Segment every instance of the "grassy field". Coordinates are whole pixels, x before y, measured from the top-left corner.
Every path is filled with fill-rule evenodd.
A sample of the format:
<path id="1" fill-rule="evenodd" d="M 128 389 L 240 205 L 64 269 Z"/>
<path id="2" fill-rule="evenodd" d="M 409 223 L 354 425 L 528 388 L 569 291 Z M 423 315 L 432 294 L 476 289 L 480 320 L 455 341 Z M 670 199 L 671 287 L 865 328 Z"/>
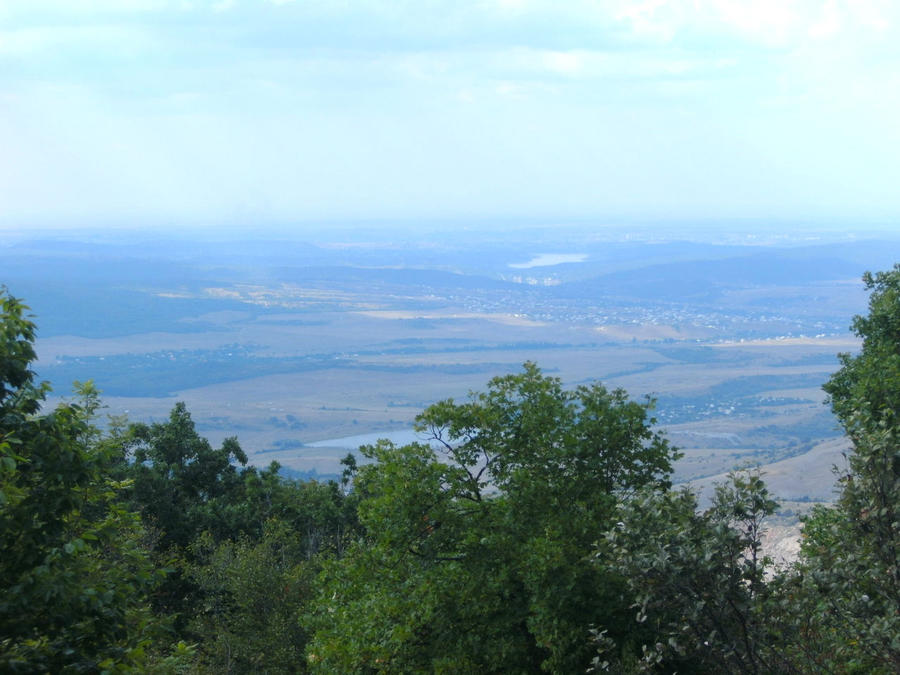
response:
<path id="1" fill-rule="evenodd" d="M 685 454 L 676 469 L 678 481 L 708 481 L 738 466 L 775 466 L 782 496 L 802 500 L 831 495 L 830 463 L 815 450 L 841 437 L 823 399 L 821 386 L 838 366 L 836 354 L 858 347 L 846 331 L 853 315 L 866 309 L 859 275 L 874 261 L 900 257 L 899 242 L 860 242 L 799 248 L 660 242 L 603 241 L 584 229 L 565 252 L 543 240 L 509 242 L 507 236 L 470 241 L 429 236 L 405 241 L 247 242 L 75 242 L 22 244 L 0 251 L 10 290 L 32 304 L 39 326 L 37 371 L 63 396 L 73 380 L 95 379 L 111 413 L 145 421 L 162 420 L 177 400 L 186 401 L 201 431 L 215 442 L 235 434 L 255 464 L 278 461 L 293 471 L 335 475 L 347 444 L 319 442 L 364 434 L 408 432 L 417 414 L 434 401 L 483 389 L 490 377 L 518 370 L 524 361 L 533 361 L 571 387 L 596 380 L 636 397 L 656 397 L 658 425 Z M 568 262 L 525 269 L 513 266 L 563 255 Z M 791 471 L 804 471 L 803 480 L 791 481 Z M 829 467 L 811 472 L 803 462 Z"/>
<path id="2" fill-rule="evenodd" d="M 96 339 L 56 336 L 39 343 L 41 373 L 51 373 L 58 392 L 66 381 L 92 376 L 105 395 L 108 412 L 143 420 L 162 420 L 176 400 L 186 401 L 201 431 L 215 441 L 236 434 L 255 464 L 277 461 L 293 471 L 336 474 L 345 447 L 308 447 L 312 443 L 354 435 L 409 430 L 417 413 L 440 398 L 463 398 L 495 375 L 516 371 L 525 360 L 533 361 L 571 386 L 599 379 L 609 388 L 624 388 L 634 397 L 655 396 L 659 425 L 686 455 L 677 468 L 677 480 L 705 479 L 744 465 L 772 465 L 781 472 L 816 461 L 815 447 L 838 436 L 819 387 L 837 366 L 836 352 L 855 348 L 854 340 L 831 338 L 712 343 L 674 342 L 656 339 L 657 326 L 642 336 L 637 326 L 628 327 L 636 339 L 622 342 L 599 339 L 596 327 L 521 320 L 509 316 L 448 312 L 304 312 L 261 316 L 231 312 L 201 318 L 217 329 L 194 333 L 156 333 Z M 822 499 L 830 494 L 830 473 L 805 471 L 802 491 L 779 486 L 785 497 Z"/>

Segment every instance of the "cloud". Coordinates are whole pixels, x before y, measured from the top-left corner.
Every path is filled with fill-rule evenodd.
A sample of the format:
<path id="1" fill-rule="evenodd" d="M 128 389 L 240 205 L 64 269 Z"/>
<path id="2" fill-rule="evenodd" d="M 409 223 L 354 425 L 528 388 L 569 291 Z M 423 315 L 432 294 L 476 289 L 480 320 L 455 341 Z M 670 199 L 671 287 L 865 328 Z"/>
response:
<path id="1" fill-rule="evenodd" d="M 835 37 L 846 28 L 883 32 L 896 25 L 900 14 L 900 6 L 887 0 L 645 0 L 635 2 L 624 0 L 610 0 L 603 3 L 606 10 L 619 21 L 623 23 L 634 37 L 660 44 L 678 43 L 683 45 L 702 44 L 704 40 L 727 36 L 745 43 L 765 48 L 792 48 L 800 46 L 811 35 L 819 39 Z"/>
<path id="2" fill-rule="evenodd" d="M 815 207 L 825 184 L 834 204 L 852 205 L 856 185 L 874 203 L 900 208 L 890 169 L 900 146 L 895 119 L 900 115 L 898 4 L 871 0 L 597 0 L 485 2 L 382 0 L 280 2 L 148 0 L 8 0 L 0 4 L 0 139 L 5 165 L 22 168 L 0 182 L 0 200 L 9 214 L 55 209 L 60 213 L 148 211 L 224 215 L 244 203 L 264 204 L 286 217 L 312 213 L 392 213 L 573 211 L 694 211 Z"/>
<path id="3" fill-rule="evenodd" d="M 573 75 L 578 73 L 582 67 L 582 59 L 578 52 L 570 52 L 550 51 L 544 53 L 542 58 L 544 66 L 550 71 L 565 75 Z"/>

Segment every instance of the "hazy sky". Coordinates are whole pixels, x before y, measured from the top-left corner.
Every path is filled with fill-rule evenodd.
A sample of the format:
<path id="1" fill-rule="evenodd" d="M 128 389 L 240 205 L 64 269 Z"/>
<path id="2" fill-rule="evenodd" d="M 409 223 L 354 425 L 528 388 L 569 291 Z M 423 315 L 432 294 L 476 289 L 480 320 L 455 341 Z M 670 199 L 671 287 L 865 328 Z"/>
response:
<path id="1" fill-rule="evenodd" d="M 202 223 L 374 218 L 671 218 L 888 219 L 900 217 L 900 1 L 696 0 L 439 1 L 435 0 L 224 0 L 220 2 L 145 0 L 0 0 L 0 224 Z"/>

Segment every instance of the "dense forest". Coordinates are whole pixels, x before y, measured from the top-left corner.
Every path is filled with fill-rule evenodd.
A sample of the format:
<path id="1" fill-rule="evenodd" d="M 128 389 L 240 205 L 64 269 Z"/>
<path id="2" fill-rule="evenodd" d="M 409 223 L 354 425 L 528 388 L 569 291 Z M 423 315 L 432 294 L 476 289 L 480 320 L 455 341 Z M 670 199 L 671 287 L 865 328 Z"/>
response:
<path id="1" fill-rule="evenodd" d="M 694 493 L 673 487 L 670 478 L 678 452 L 654 429 L 653 400 L 639 401 L 597 384 L 570 389 L 529 362 L 519 373 L 495 378 L 465 401 L 444 400 L 421 412 L 416 427 L 427 441 L 398 447 L 386 441 L 359 449 L 367 462 L 348 454 L 338 482 L 294 481 L 279 476 L 279 467 L 253 468 L 235 438 L 216 448 L 199 435 L 184 404 L 176 405 L 167 421 L 148 425 L 117 417 L 101 424 L 102 402 L 92 383 L 76 383 L 73 399 L 47 411 L 42 404 L 49 390 L 34 375 L 36 326 L 22 302 L 3 290 L 0 332 L 0 671 L 16 673 L 156 672 L 161 673 L 522 673 L 635 672 L 684 673 L 894 673 L 900 668 L 900 267 L 863 278 L 871 293 L 869 311 L 852 325 L 863 341 L 858 355 L 841 354 L 841 367 L 824 386 L 833 409 L 853 444 L 834 505 L 818 507 L 805 518 L 801 553 L 795 564 L 778 566 L 764 555 L 760 540 L 775 503 L 757 472 L 738 473 L 717 489 L 710 506 L 702 510 Z"/>

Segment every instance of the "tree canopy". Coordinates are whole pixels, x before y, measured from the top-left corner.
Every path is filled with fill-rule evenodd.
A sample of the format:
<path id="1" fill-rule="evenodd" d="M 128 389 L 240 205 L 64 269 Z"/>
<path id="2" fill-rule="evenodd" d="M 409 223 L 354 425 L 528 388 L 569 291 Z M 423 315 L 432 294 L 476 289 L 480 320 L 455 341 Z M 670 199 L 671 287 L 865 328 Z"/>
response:
<path id="1" fill-rule="evenodd" d="M 400 446 L 384 441 L 362 448 L 366 463 L 348 455 L 340 481 L 301 482 L 282 479 L 277 463 L 257 470 L 233 437 L 216 449 L 198 433 L 185 404 L 176 404 L 166 421 L 149 425 L 114 419 L 104 430 L 94 421 L 102 404 L 92 384 L 76 384 L 75 398 L 45 411 L 48 388 L 33 373 L 35 328 L 23 304 L 0 289 L 0 669 L 4 672 L 73 672 L 574 673 L 892 673 L 900 671 L 900 276 L 899 267 L 863 279 L 871 292 L 868 314 L 852 324 L 863 343 L 858 353 L 840 355 L 841 367 L 825 385 L 832 407 L 852 443 L 835 504 L 817 507 L 805 521 L 799 561 L 777 568 L 761 549 L 766 519 L 777 506 L 758 472 L 740 472 L 718 487 L 709 507 L 702 510 L 691 490 L 671 486 L 672 465 L 679 455 L 654 425 L 652 400 L 637 401 L 597 383 L 568 389 L 530 362 L 519 372 L 494 378 L 464 401 L 442 400 L 423 411 L 415 421 L 421 442 Z"/>
<path id="2" fill-rule="evenodd" d="M 32 368 L 35 325 L 25 314 L 28 307 L 4 293 L 0 293 L 0 553 L 0 670 L 7 672 L 86 672 L 141 664 L 154 633 L 146 595 L 159 576 L 140 544 L 141 530 L 137 516 L 123 507 L 118 497 L 123 485 L 112 477 L 110 455 L 89 442 L 96 435 L 90 420 L 98 405 L 97 392 L 89 385 L 80 387 L 78 402 L 64 403 L 46 414 L 39 411 L 49 387 L 36 383 Z"/>
<path id="3" fill-rule="evenodd" d="M 824 386 L 834 410 L 853 445 L 840 476 L 838 498 L 833 512 L 822 508 L 807 522 L 801 564 L 810 589 L 802 596 L 810 602 L 817 636 L 841 636 L 827 642 L 833 663 L 853 662 L 867 672 L 900 672 L 900 264 L 891 270 L 863 276 L 867 288 L 871 291 L 868 315 L 854 318 L 853 329 L 863 341 L 858 355 L 840 354 L 841 367 Z"/>
<path id="4" fill-rule="evenodd" d="M 639 489 L 666 490 L 675 453 L 652 427 L 651 402 L 631 402 L 623 391 L 608 391 L 598 384 L 565 391 L 559 379 L 545 375 L 533 363 L 526 363 L 522 373 L 493 378 L 486 389 L 461 404 L 449 399 L 427 408 L 416 420 L 423 442 L 401 447 L 384 442 L 362 450 L 374 463 L 360 467 L 355 482 L 364 537 L 344 559 L 326 567 L 320 599 L 310 623 L 316 634 L 308 653 L 314 670 L 333 672 L 379 668 L 393 672 L 434 671 L 449 672 L 575 672 L 586 668 L 594 651 L 588 635 L 592 624 L 621 625 L 632 610 L 618 598 L 619 578 L 589 560 L 594 543 L 609 524 L 618 500 Z"/>

